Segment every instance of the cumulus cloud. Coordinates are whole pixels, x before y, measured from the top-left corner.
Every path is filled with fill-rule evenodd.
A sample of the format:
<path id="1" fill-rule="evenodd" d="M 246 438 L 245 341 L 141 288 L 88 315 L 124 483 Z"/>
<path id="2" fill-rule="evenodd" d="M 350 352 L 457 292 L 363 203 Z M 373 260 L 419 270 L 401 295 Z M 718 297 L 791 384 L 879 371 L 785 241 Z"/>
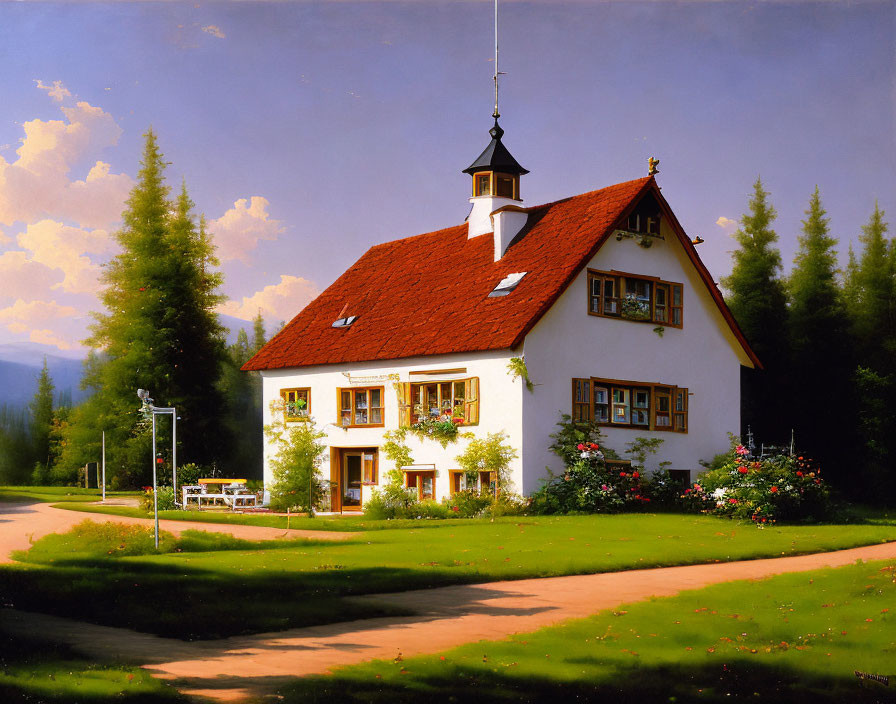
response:
<path id="1" fill-rule="evenodd" d="M 35 79 L 36 86 L 40 89 L 46 91 L 49 97 L 58 102 L 59 102 L 72 95 L 68 89 L 63 85 L 62 81 L 57 80 L 52 83 L 52 85 L 45 85 L 40 79 Z"/>
<path id="2" fill-rule="evenodd" d="M 219 306 L 219 312 L 247 320 L 254 318 L 260 310 L 265 318 L 279 320 L 290 320 L 303 308 L 321 292 L 315 283 L 304 278 L 288 275 L 281 275 L 279 283 L 270 285 L 248 297 L 243 297 L 241 302 L 229 300 Z"/>
<path id="3" fill-rule="evenodd" d="M 25 251 L 8 251 L 0 255 L 0 299 L 7 298 L 40 299 L 53 287 L 59 284 L 64 277 L 63 273 L 30 259 Z"/>
<path id="4" fill-rule="evenodd" d="M 34 327 L 38 325 L 44 325 L 49 321 L 78 315 L 79 311 L 74 307 L 66 305 L 61 305 L 55 301 L 49 301 L 35 300 L 27 302 L 19 298 L 13 305 L 0 309 L 0 324 L 4 324 L 11 330 L 15 332 L 21 332 L 25 329 Z"/>
<path id="5" fill-rule="evenodd" d="M 37 343 L 55 346 L 61 350 L 72 350 L 81 346 L 72 338 L 67 338 L 59 335 L 53 331 L 48 329 L 32 329 L 29 335 L 29 341 Z"/>
<path id="6" fill-rule="evenodd" d="M 219 27 L 215 25 L 206 25 L 201 28 L 203 32 L 204 32 L 221 39 L 226 38 L 226 34 Z"/>
<path id="7" fill-rule="evenodd" d="M 74 107 L 60 107 L 66 120 L 31 120 L 23 124 L 25 134 L 17 151 L 18 158 L 11 163 L 0 155 L 0 223 L 9 225 L 16 221 L 31 222 L 42 217 L 52 217 L 94 228 L 110 227 L 118 222 L 123 206 L 133 182 L 126 174 L 111 174 L 109 164 L 97 160 L 84 180 L 71 180 L 69 175 L 73 166 L 90 154 L 117 143 L 123 132 L 109 113 L 82 100 Z"/>
<path id="8" fill-rule="evenodd" d="M 255 249 L 261 240 L 275 240 L 284 230 L 281 221 L 270 218 L 268 211 L 269 201 L 262 196 L 253 196 L 249 199 L 240 199 L 234 202 L 234 206 L 228 210 L 219 218 L 208 223 L 209 230 L 214 236 L 218 256 L 222 261 L 237 259 L 248 261 L 248 253 Z"/>
<path id="9" fill-rule="evenodd" d="M 724 229 L 729 230 L 734 228 L 738 225 L 738 221 L 728 218 L 724 216 L 720 216 L 716 221 L 716 224 L 720 227 Z"/>
<path id="10" fill-rule="evenodd" d="M 26 230 L 17 237 L 18 246 L 30 252 L 30 259 L 51 268 L 61 270 L 64 275 L 64 279 L 53 287 L 73 293 L 97 293 L 100 288 L 100 267 L 85 255 L 92 254 L 107 255 L 114 251 L 116 246 L 106 230 L 91 230 L 68 226 L 53 220 L 45 219 L 27 226 Z"/>

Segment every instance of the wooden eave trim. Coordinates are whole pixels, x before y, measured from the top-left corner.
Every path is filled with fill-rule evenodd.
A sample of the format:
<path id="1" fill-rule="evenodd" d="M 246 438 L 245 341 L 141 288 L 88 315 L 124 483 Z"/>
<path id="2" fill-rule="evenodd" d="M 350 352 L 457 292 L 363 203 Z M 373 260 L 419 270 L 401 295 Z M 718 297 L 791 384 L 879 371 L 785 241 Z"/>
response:
<path id="1" fill-rule="evenodd" d="M 763 365 L 753 350 L 724 300 L 710 273 L 700 258 L 693 244 L 653 180 L 649 183 L 653 184 L 658 202 L 673 231 L 678 238 L 691 262 L 700 275 L 708 291 L 718 307 L 720 312 L 744 351 L 757 368 L 764 369 Z"/>

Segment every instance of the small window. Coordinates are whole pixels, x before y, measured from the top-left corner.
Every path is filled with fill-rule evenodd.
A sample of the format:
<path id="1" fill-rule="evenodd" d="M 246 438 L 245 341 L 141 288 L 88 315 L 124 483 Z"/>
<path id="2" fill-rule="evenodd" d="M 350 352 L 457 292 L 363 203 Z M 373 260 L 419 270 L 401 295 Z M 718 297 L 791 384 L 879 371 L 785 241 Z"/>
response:
<path id="1" fill-rule="evenodd" d="M 587 379 L 573 379 L 573 420 L 578 421 L 589 421 L 589 409 L 591 402 L 591 382 Z"/>
<path id="2" fill-rule="evenodd" d="M 588 310 L 590 314 L 605 317 L 615 317 L 630 320 L 678 327 L 682 327 L 683 309 L 682 303 L 683 289 L 682 284 L 673 283 L 647 277 L 610 272 L 588 271 Z"/>
<path id="3" fill-rule="evenodd" d="M 467 489 L 466 475 L 463 470 L 449 470 L 450 484 L 450 495 L 453 496 L 457 493 Z"/>
<path id="4" fill-rule="evenodd" d="M 474 196 L 486 196 L 491 194 L 491 189 L 490 184 L 491 178 L 491 174 L 487 173 L 482 174 L 477 174 L 474 178 Z"/>
<path id="5" fill-rule="evenodd" d="M 426 419 L 446 421 L 454 420 L 460 425 L 474 425 L 478 423 L 478 398 L 479 380 L 476 377 L 449 381 L 438 381 L 408 384 L 401 392 L 402 417 L 400 424 L 406 426 L 417 424 Z M 403 398 L 407 392 L 410 398 Z"/>
<path id="6" fill-rule="evenodd" d="M 350 326 L 357 318 L 357 316 L 349 316 L 338 319 L 332 323 L 332 328 L 346 328 Z"/>
<path id="7" fill-rule="evenodd" d="M 496 174 L 496 194 L 498 197 L 515 198 L 514 187 L 514 177 L 501 174 Z"/>
<path id="8" fill-rule="evenodd" d="M 489 297 L 496 297 L 505 296 L 512 292 L 515 289 L 527 272 L 522 272 L 520 273 L 513 273 L 508 275 L 503 278 L 489 295 Z"/>
<path id="9" fill-rule="evenodd" d="M 368 452 L 364 452 L 362 455 L 362 483 L 366 485 L 373 485 L 377 484 L 377 458 L 376 453 Z"/>
<path id="10" fill-rule="evenodd" d="M 612 413 L 612 422 L 615 424 L 629 424 L 630 420 L 629 409 L 629 390 L 625 388 L 614 387 L 612 391 L 613 396 Z"/>
<path id="11" fill-rule="evenodd" d="M 291 389 L 282 389 L 279 394 L 284 403 L 284 417 L 287 422 L 307 420 L 310 416 L 310 388 L 293 388 Z"/>
<path id="12" fill-rule="evenodd" d="M 339 389 L 338 393 L 339 403 L 339 422 L 342 427 L 371 426 L 382 426 L 384 422 L 384 407 L 383 403 L 384 397 L 383 387 Z"/>
<path id="13" fill-rule="evenodd" d="M 435 470 L 424 470 L 422 471 L 407 471 L 405 474 L 405 486 L 409 488 L 416 489 L 418 501 L 429 500 L 434 500 L 435 476 Z"/>
<path id="14" fill-rule="evenodd" d="M 655 418 L 655 425 L 657 429 L 669 429 L 672 427 L 671 410 L 671 389 L 667 387 L 655 387 L 655 401 L 656 405 Z"/>

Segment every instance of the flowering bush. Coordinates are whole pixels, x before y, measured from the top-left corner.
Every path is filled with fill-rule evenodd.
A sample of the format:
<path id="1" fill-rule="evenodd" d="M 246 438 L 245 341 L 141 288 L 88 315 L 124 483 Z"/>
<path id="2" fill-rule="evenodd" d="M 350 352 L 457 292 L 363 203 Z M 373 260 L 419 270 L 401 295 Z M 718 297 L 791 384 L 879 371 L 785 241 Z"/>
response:
<path id="1" fill-rule="evenodd" d="M 158 510 L 176 510 L 174 490 L 169 486 L 162 486 L 158 488 Z M 152 487 L 144 487 L 144 492 L 141 498 L 140 504 L 142 509 L 150 512 L 154 510 L 154 499 Z"/>
<path id="2" fill-rule="evenodd" d="M 725 463 L 700 475 L 697 482 L 683 492 L 682 501 L 691 509 L 718 515 L 749 519 L 761 525 L 781 520 L 791 521 L 824 518 L 830 511 L 829 491 L 821 476 L 821 472 L 814 462 L 802 456 L 778 455 L 761 459 L 754 459 L 747 448 L 738 444 L 732 450 Z"/>
<path id="3" fill-rule="evenodd" d="M 420 420 L 409 427 L 408 430 L 422 440 L 425 439 L 432 439 L 437 441 L 441 444 L 443 448 L 457 439 L 458 431 L 458 426 L 463 425 L 465 419 L 458 417 L 454 417 L 449 419 L 445 419 L 432 417 L 425 417 Z"/>

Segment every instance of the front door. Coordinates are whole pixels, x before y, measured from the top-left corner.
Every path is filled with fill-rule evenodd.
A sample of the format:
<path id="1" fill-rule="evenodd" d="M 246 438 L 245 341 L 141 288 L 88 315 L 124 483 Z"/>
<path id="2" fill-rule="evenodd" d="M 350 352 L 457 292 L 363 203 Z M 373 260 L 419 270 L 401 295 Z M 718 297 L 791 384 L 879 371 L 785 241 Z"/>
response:
<path id="1" fill-rule="evenodd" d="M 362 474 L 363 452 L 345 452 L 343 456 L 341 476 L 339 484 L 341 492 L 342 506 L 343 511 L 361 511 Z"/>

